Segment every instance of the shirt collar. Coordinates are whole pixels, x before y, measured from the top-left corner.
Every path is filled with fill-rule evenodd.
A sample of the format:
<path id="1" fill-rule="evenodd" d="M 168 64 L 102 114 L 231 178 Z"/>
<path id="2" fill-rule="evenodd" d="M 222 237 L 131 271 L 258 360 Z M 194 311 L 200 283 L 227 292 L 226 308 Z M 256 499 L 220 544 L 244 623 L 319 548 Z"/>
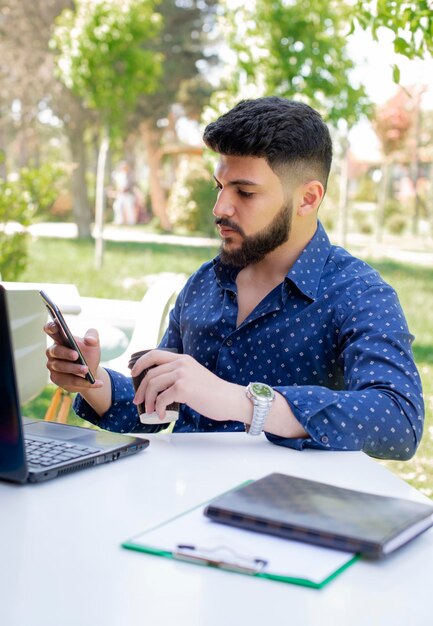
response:
<path id="1" fill-rule="evenodd" d="M 213 259 L 213 267 L 217 283 L 222 289 L 226 289 L 237 293 L 236 282 L 236 278 L 241 268 L 235 268 L 231 266 L 223 264 L 219 255 Z"/>
<path id="2" fill-rule="evenodd" d="M 322 225 L 319 220 L 316 231 L 313 237 L 301 253 L 286 276 L 286 281 L 289 280 L 305 295 L 314 300 L 316 298 L 319 284 L 324 266 L 331 250 L 331 243 Z M 222 288 L 236 292 L 236 277 L 241 269 L 222 264 L 219 255 L 213 261 L 214 271 L 217 282 Z"/>
<path id="3" fill-rule="evenodd" d="M 319 220 L 316 231 L 313 237 L 301 253 L 286 276 L 286 280 L 290 280 L 305 295 L 314 300 L 317 296 L 318 288 L 322 275 L 324 266 L 331 250 L 331 243 L 322 225 Z"/>

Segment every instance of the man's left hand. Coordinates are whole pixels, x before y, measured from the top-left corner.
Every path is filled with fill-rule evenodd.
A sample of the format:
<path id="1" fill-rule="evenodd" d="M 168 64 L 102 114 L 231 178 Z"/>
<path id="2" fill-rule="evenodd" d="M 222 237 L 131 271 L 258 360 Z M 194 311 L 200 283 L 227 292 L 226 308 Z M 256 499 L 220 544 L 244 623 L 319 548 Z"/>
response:
<path id="1" fill-rule="evenodd" d="M 230 383 L 218 377 L 196 361 L 193 357 L 183 354 L 178 354 L 156 349 L 142 356 L 135 364 L 131 372 L 132 376 L 136 376 L 145 369 L 152 368 L 147 373 L 135 394 L 134 403 L 138 404 L 144 401 L 147 414 L 156 411 L 160 419 L 164 419 L 166 407 L 173 402 L 184 403 L 197 412 L 211 419 L 220 421 L 231 420 L 248 421 L 252 412 L 251 404 L 247 397 L 243 386 Z"/>

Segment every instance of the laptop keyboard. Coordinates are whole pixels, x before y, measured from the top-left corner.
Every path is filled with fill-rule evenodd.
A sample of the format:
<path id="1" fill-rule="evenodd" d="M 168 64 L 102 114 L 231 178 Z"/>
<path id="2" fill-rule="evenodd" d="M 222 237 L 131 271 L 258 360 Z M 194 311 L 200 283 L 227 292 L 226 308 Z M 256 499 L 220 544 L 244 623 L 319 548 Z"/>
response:
<path id="1" fill-rule="evenodd" d="M 101 451 L 96 448 L 86 447 L 75 443 L 65 442 L 54 440 L 36 440 L 26 436 L 25 440 L 27 460 L 31 464 L 46 467 L 69 461 L 74 461 L 80 458 Z"/>

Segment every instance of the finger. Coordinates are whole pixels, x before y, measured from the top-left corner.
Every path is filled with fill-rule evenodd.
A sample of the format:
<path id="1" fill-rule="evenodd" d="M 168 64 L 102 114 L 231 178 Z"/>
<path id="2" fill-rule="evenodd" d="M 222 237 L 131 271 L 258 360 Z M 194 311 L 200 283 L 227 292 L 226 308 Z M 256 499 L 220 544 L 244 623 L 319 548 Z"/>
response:
<path id="1" fill-rule="evenodd" d="M 59 344 L 63 344 L 64 340 L 59 328 L 56 322 L 52 321 L 49 322 L 48 322 L 44 325 L 43 329 L 48 336 L 54 340 L 52 341 L 54 341 Z"/>
<path id="2" fill-rule="evenodd" d="M 60 360 L 64 360 L 70 362 L 75 362 L 78 358 L 78 354 L 76 351 L 61 344 L 53 343 L 46 351 L 46 355 L 50 361 L 59 359 Z"/>
<path id="3" fill-rule="evenodd" d="M 102 380 L 97 379 L 93 385 L 84 378 L 76 376 L 72 374 L 66 374 L 55 371 L 50 371 L 50 379 L 53 383 L 62 388 L 68 391 L 73 392 L 80 392 L 89 389 L 101 388 L 104 384 Z"/>
<path id="4" fill-rule="evenodd" d="M 173 386 L 158 394 L 155 404 L 154 410 L 158 415 L 161 420 L 165 418 L 167 406 L 175 402 L 175 392 Z"/>
<path id="5" fill-rule="evenodd" d="M 173 373 L 175 369 L 175 363 L 167 363 L 164 365 L 159 365 L 149 370 L 141 382 L 135 394 L 134 403 L 139 404 L 146 398 L 146 406 L 149 401 L 153 407 L 152 400 L 156 397 L 159 392 L 164 390 L 170 384 L 172 380 L 175 380 Z M 152 384 L 151 388 L 149 390 L 149 384 Z"/>
<path id="6" fill-rule="evenodd" d="M 99 334 L 97 330 L 98 329 L 91 328 L 87 330 L 83 339 L 84 344 L 90 347 L 93 347 L 99 345 Z"/>
<path id="7" fill-rule="evenodd" d="M 70 374 L 74 376 L 80 377 L 84 377 L 88 372 L 88 367 L 79 363 L 68 361 L 54 359 L 50 361 L 49 366 L 50 371 L 57 372 L 63 374 Z"/>
<path id="8" fill-rule="evenodd" d="M 139 374 L 145 369 L 150 368 L 154 366 L 158 366 L 163 364 L 173 362 L 178 359 L 180 355 L 176 353 L 168 352 L 169 351 L 155 349 L 150 351 L 138 359 L 131 371 L 132 376 L 135 376 Z"/>
<path id="9" fill-rule="evenodd" d="M 176 377 L 172 371 L 163 372 L 156 376 L 154 374 L 155 370 L 152 371 L 153 376 L 151 380 L 146 380 L 147 376 L 143 380 L 138 389 L 134 399 L 134 403 L 138 404 L 144 401 L 146 409 L 146 412 L 150 413 L 154 411 L 155 404 L 158 394 L 170 387 L 176 382 Z"/>

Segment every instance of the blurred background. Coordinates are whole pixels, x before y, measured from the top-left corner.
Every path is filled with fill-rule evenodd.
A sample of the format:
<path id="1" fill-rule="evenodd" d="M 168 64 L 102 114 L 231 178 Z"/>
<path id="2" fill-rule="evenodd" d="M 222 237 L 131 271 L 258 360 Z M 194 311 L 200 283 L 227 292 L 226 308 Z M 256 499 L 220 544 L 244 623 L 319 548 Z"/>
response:
<path id="1" fill-rule="evenodd" d="M 306 102 L 320 111 L 332 131 L 335 155 L 328 192 L 319 214 L 333 241 L 370 261 L 397 290 L 416 338 L 414 349 L 426 391 L 427 422 L 424 446 L 412 464 L 396 464 L 392 467 L 433 497 L 433 386 L 431 380 L 433 359 L 432 286 L 433 270 L 433 7 L 429 0 L 0 0 L 0 277 L 4 280 L 76 284 L 81 296 L 138 301 L 161 273 L 190 273 L 217 252 L 212 211 L 215 193 L 211 175 L 215 157 L 202 146 L 203 127 L 241 99 L 277 95 Z"/>

